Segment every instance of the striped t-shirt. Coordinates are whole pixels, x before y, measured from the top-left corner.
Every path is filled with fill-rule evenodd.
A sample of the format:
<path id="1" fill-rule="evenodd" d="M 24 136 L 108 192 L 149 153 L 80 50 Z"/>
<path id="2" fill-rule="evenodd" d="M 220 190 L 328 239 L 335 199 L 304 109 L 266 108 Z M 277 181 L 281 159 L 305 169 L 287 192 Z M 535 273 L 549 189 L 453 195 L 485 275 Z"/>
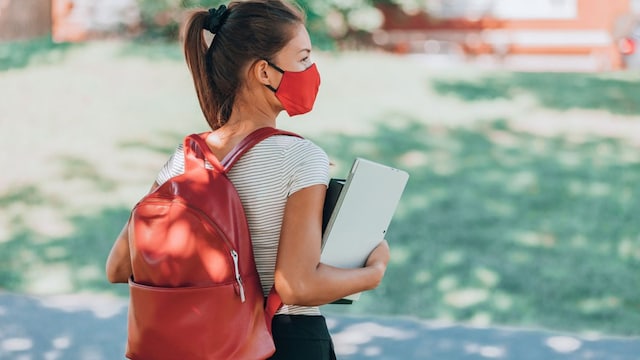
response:
<path id="1" fill-rule="evenodd" d="M 291 136 L 278 135 L 267 138 L 253 147 L 240 158 L 228 173 L 229 178 L 237 190 L 245 211 L 253 245 L 255 261 L 264 293 L 268 294 L 274 283 L 274 272 L 280 233 L 287 197 L 297 191 L 310 186 L 320 184 L 327 185 L 329 180 L 329 161 L 326 153 L 311 141 Z M 175 152 L 160 171 L 156 180 L 159 185 L 184 172 L 184 159 L 183 146 L 179 145 Z M 320 314 L 318 307 L 311 307 L 284 305 L 277 314 L 293 314 L 316 315 Z"/>

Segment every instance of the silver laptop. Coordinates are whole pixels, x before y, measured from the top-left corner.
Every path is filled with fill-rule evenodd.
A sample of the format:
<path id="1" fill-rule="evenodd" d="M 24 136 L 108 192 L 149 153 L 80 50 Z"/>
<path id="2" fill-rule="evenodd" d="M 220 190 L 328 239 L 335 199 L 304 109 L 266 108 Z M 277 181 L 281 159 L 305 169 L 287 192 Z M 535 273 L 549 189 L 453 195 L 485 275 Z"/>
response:
<path id="1" fill-rule="evenodd" d="M 358 157 L 354 162 L 350 172 L 337 196 L 323 234 L 321 261 L 326 264 L 344 268 L 356 268 L 364 265 L 369 254 L 385 236 L 409 177 L 407 172 L 364 159 Z M 336 192 L 330 187 L 330 191 Z"/>

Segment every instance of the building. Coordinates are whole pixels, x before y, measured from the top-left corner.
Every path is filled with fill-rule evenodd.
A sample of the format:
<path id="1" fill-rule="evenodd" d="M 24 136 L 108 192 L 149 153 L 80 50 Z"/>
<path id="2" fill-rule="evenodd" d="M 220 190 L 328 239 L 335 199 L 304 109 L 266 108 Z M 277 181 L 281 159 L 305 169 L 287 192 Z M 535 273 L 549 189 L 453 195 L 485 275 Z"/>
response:
<path id="1" fill-rule="evenodd" d="M 0 41 L 9 41 L 30 39 L 47 36 L 51 33 L 51 0 L 0 0 Z"/>
<path id="2" fill-rule="evenodd" d="M 81 41 L 93 37 L 132 33 L 138 30 L 140 22 L 140 14 L 136 0 L 110 0 L 106 1 L 94 0 L 0 0 L 0 41 L 8 41 L 25 40 L 50 36 L 56 41 Z"/>
<path id="3" fill-rule="evenodd" d="M 52 4 L 52 27 L 51 31 L 54 41 L 82 41 L 94 37 L 108 36 L 110 34 L 121 34 L 134 33 L 139 30 L 140 22 L 140 13 L 136 0 L 111 0 L 107 1 L 85 0 L 50 0 Z"/>
<path id="4" fill-rule="evenodd" d="M 620 69 L 623 65 L 617 42 L 624 34 L 630 20 L 639 9 L 639 0 L 534 0 L 524 1 L 502 0 L 428 0 L 427 11 L 404 11 L 398 6 L 380 6 L 385 20 L 380 31 L 374 34 L 374 40 L 378 45 L 395 52 L 414 53 L 431 53 L 452 47 L 468 60 L 488 58 L 505 65 L 523 69 L 539 67 L 556 70 L 599 71 Z M 540 61 L 545 58 L 552 61 Z"/>

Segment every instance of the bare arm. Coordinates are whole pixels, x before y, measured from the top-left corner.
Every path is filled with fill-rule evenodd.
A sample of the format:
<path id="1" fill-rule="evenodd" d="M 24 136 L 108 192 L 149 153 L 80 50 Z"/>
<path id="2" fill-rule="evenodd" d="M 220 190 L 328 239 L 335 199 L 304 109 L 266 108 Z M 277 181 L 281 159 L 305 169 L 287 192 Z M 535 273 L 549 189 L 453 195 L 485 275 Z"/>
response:
<path id="1" fill-rule="evenodd" d="M 127 222 L 116 239 L 109 254 L 106 264 L 106 275 L 109 282 L 114 283 L 127 283 L 132 274 L 132 271 L 130 254 L 128 230 L 129 222 Z M 149 192 L 152 192 L 158 185 L 155 181 Z"/>
<path id="2" fill-rule="evenodd" d="M 326 189 L 325 185 L 316 185 L 301 190 L 291 195 L 287 201 L 281 233 L 275 272 L 275 286 L 284 303 L 309 306 L 321 305 L 326 304 L 351 294 L 372 289 L 378 286 L 384 274 L 389 258 L 389 248 L 384 241 L 374 250 L 367 261 L 365 267 L 356 269 L 342 269 L 320 263 L 322 210 Z"/>
<path id="3" fill-rule="evenodd" d="M 126 283 L 132 274 L 128 235 L 128 229 L 129 223 L 128 220 L 113 245 L 106 262 L 106 273 L 108 281 L 112 283 Z"/>

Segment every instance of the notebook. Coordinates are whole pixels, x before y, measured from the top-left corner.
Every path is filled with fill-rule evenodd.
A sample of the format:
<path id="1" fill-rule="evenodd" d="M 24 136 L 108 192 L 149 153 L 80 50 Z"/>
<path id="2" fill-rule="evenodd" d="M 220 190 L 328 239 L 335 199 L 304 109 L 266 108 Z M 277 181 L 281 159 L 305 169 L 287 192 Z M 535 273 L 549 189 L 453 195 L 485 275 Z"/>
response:
<path id="1" fill-rule="evenodd" d="M 327 192 L 323 214 L 323 232 L 321 262 L 326 264 L 344 268 L 355 268 L 364 266 L 367 258 L 370 253 L 385 236 L 409 177 L 407 172 L 358 157 L 354 162 L 346 180 L 331 179 Z M 359 298 L 359 293 L 345 299 L 347 304 Z"/>

